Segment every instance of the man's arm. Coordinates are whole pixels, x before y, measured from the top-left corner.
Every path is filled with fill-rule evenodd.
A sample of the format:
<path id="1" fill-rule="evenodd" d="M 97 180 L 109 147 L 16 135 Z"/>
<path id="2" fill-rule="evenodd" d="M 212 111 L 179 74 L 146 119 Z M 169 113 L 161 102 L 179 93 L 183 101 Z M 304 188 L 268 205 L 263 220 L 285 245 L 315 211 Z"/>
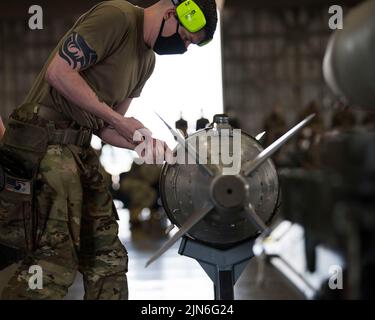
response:
<path id="1" fill-rule="evenodd" d="M 130 141 L 121 136 L 112 126 L 106 126 L 98 132 L 98 136 L 105 142 L 116 147 L 124 148 L 134 150 L 137 144 Z M 132 101 L 132 98 L 127 98 L 125 100 L 113 109 L 122 116 L 124 116 L 128 110 Z M 145 130 L 149 130 L 144 128 L 142 130 L 143 134 Z M 147 133 L 151 136 L 152 134 L 151 132 Z M 133 119 L 132 117 L 127 119 Z M 135 118 L 134 121 L 138 121 Z"/>
<path id="2" fill-rule="evenodd" d="M 124 100 L 124 101 L 114 108 L 114 110 L 123 116 L 125 116 L 125 115 L 129 108 L 133 99 L 134 98 L 128 98 Z"/>
<path id="3" fill-rule="evenodd" d="M 119 113 L 113 110 L 105 102 L 100 102 L 97 96 L 81 76 L 78 72 L 88 68 L 95 64 L 96 60 L 95 52 L 78 33 L 73 33 L 65 40 L 60 49 L 53 58 L 46 72 L 45 80 L 67 99 L 88 112 L 93 114 L 102 119 L 111 126 L 124 138 L 131 141 L 135 130 L 145 127 L 139 122 L 132 118 L 125 118 Z"/>
<path id="4" fill-rule="evenodd" d="M 105 126 L 98 134 L 101 139 L 109 144 L 117 147 L 129 149 L 133 150 L 137 148 L 137 143 L 131 142 L 125 139 L 117 133 L 118 132 L 109 126 Z M 145 141 L 147 148 L 152 148 L 153 156 L 153 160 L 158 159 L 158 154 L 163 154 L 166 161 L 167 159 L 173 159 L 173 154 L 165 142 L 152 138 Z M 129 108 L 133 98 L 128 98 L 125 100 L 114 109 L 121 115 L 125 115 Z M 141 153 L 139 153 L 139 150 L 135 150 L 140 157 L 145 157 L 144 149 L 141 147 Z M 143 133 L 147 129 L 142 129 L 141 132 Z M 153 135 L 150 131 L 149 136 Z"/>
<path id="5" fill-rule="evenodd" d="M 136 146 L 136 144 L 132 143 L 128 140 L 123 137 L 111 126 L 106 126 L 98 132 L 98 136 L 105 142 L 116 147 L 124 148 L 133 150 Z M 114 108 L 114 110 L 122 116 L 124 116 L 128 110 L 132 101 L 132 98 L 128 98 L 124 100 L 124 101 Z"/>
<path id="6" fill-rule="evenodd" d="M 99 132 L 99 136 L 108 143 L 115 146 L 134 150 L 138 142 L 133 142 L 134 131 L 141 130 L 143 135 L 150 138 L 145 140 L 153 142 L 156 140 L 151 138 L 151 132 L 145 128 L 143 124 L 134 118 L 124 118 L 121 113 L 125 113 L 130 105 L 132 99 L 127 99 L 119 106 L 117 111 L 112 110 L 106 103 L 100 102 L 97 96 L 81 76 L 79 72 L 88 68 L 95 64 L 96 60 L 96 53 L 85 41 L 79 34 L 73 32 L 63 43 L 58 53 L 56 53 L 47 69 L 45 78 L 48 83 L 59 91 L 64 97 L 83 109 L 88 112 L 91 113 L 104 120 L 109 125 L 105 129 Z M 165 148 L 160 146 L 152 149 L 156 159 L 156 154 L 163 153 Z"/>

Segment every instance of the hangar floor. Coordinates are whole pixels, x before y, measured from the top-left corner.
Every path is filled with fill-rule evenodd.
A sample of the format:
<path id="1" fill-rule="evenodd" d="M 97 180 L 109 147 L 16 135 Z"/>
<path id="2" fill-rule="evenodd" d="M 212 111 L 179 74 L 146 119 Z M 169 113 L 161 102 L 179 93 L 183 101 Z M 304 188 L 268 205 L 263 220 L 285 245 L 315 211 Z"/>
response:
<path id="1" fill-rule="evenodd" d="M 145 263 L 155 250 L 161 246 L 164 240 L 157 239 L 148 233 L 141 231 L 130 233 L 127 221 L 127 216 L 126 212 L 120 212 L 120 238 L 127 248 L 129 255 L 129 269 L 128 276 L 130 299 L 137 300 L 212 300 L 214 296 L 212 283 L 203 270 L 195 260 L 178 255 L 178 243 L 152 265 L 145 269 Z M 257 282 L 258 263 L 254 258 L 249 264 L 236 284 L 235 291 L 236 299 L 246 300 L 259 299 L 303 299 L 302 295 L 273 267 L 266 265 L 264 272 L 264 280 L 260 286 Z M 80 273 L 65 299 L 74 300 L 81 300 L 83 295 L 82 279 Z M 0 290 L 15 268 L 15 264 L 0 272 Z"/>

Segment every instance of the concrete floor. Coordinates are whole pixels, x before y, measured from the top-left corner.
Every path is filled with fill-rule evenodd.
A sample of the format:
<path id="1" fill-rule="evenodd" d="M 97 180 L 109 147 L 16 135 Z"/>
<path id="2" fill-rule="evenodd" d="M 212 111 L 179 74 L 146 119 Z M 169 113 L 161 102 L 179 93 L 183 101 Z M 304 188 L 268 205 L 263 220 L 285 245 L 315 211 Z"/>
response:
<path id="1" fill-rule="evenodd" d="M 195 260 L 178 255 L 178 243 L 158 260 L 146 269 L 145 264 L 152 254 L 166 240 L 141 230 L 131 234 L 127 221 L 127 214 L 124 209 L 120 214 L 120 238 L 127 247 L 129 254 L 129 271 L 128 276 L 130 299 L 135 300 L 163 300 L 167 299 L 178 300 L 209 300 L 214 299 L 213 284 L 201 267 Z M 263 280 L 261 284 L 257 281 L 258 261 L 254 258 L 250 262 L 239 279 L 235 287 L 235 298 L 242 300 L 265 299 L 303 299 L 303 297 L 278 271 L 268 264 L 265 265 Z M 76 281 L 70 289 L 66 299 L 75 300 L 83 299 L 82 277 L 78 275 Z M 0 272 L 0 290 L 15 269 L 14 265 Z"/>

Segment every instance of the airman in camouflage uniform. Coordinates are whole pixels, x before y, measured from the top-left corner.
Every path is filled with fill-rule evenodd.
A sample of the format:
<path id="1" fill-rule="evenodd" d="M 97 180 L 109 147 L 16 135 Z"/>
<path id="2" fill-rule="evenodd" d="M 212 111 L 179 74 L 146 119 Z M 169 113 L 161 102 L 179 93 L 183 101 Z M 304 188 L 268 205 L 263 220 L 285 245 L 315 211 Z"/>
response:
<path id="1" fill-rule="evenodd" d="M 7 176 L 4 188 L 0 188 L 0 230 L 22 229 L 22 222 L 28 222 L 24 229 L 27 257 L 2 293 L 2 298 L 41 299 L 59 299 L 65 296 L 69 287 L 73 283 L 77 270 L 84 275 L 85 299 L 127 299 L 127 252 L 118 237 L 118 229 L 110 195 L 97 154 L 88 146 L 93 132 L 107 143 L 117 147 L 134 150 L 140 142 L 134 140 L 135 131 L 141 132 L 148 149 L 156 159 L 171 153 L 165 144 L 152 138 L 152 133 L 139 121 L 130 117 L 124 117 L 133 99 L 139 97 L 146 82 L 153 72 L 155 64 L 155 51 L 161 54 L 174 54 L 183 53 L 191 43 L 204 44 L 213 38 L 217 22 L 217 13 L 215 0 L 196 0 L 206 16 L 206 25 L 196 32 L 190 32 L 181 24 L 176 16 L 176 6 L 169 0 L 162 0 L 144 10 L 123 0 L 101 1 L 79 18 L 71 29 L 66 33 L 50 56 L 21 106 L 13 113 L 7 127 L 0 153 L 5 151 L 18 156 L 26 171 L 32 173 L 27 178 Z M 29 269 L 30 265 L 39 265 L 43 271 L 43 289 L 30 290 L 29 285 Z M 17 241 L 5 239 L 13 233 L 0 233 L 0 241 L 14 246 Z M 26 197 L 21 201 L 12 201 L 10 194 Z M 7 169 L 8 164 L 0 157 L 0 167 Z"/>

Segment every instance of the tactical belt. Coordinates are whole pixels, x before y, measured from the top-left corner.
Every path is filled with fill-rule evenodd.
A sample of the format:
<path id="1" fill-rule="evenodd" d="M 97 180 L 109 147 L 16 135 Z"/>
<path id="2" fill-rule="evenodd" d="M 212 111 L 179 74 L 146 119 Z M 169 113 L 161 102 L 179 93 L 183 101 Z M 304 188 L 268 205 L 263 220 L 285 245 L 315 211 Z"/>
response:
<path id="1" fill-rule="evenodd" d="M 56 129 L 55 124 L 50 122 L 47 126 L 48 140 L 48 144 L 53 145 L 70 145 L 68 144 L 75 145 L 81 147 L 88 147 L 90 144 L 92 136 L 91 130 L 85 129 L 76 130 L 68 128 L 66 129 Z"/>
<path id="2" fill-rule="evenodd" d="M 92 130 L 84 128 L 77 129 L 73 129 L 68 127 L 63 129 L 58 128 L 58 125 L 61 124 L 68 126 L 72 121 L 65 116 L 63 114 L 43 105 L 37 104 L 34 108 L 33 112 L 37 114 L 38 118 L 46 120 L 46 126 L 48 137 L 48 144 L 51 145 L 75 145 L 81 147 L 86 147 L 90 146 L 91 141 L 92 137 Z"/>

